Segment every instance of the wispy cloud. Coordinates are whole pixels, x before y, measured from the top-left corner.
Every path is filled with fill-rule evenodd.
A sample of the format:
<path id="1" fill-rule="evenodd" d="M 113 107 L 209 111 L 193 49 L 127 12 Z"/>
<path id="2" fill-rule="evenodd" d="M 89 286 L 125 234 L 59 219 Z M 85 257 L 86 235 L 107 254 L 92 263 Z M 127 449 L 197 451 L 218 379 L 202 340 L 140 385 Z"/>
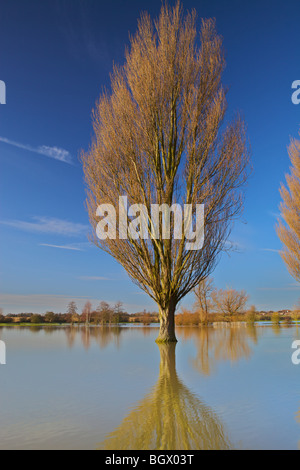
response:
<path id="1" fill-rule="evenodd" d="M 70 236 L 77 236 L 82 235 L 87 233 L 89 226 L 83 224 L 70 222 L 65 220 L 55 218 L 43 217 L 39 217 L 35 216 L 37 217 L 33 217 L 33 222 L 24 221 L 20 220 L 14 220 L 0 221 L 1 224 L 8 226 L 13 227 L 17 229 L 22 230 L 39 233 L 43 233 L 56 234 Z"/>
<path id="2" fill-rule="evenodd" d="M 267 291 L 295 291 L 300 290 L 300 285 L 294 284 L 290 284 L 285 286 L 260 287 L 259 286 L 258 290 Z"/>
<path id="3" fill-rule="evenodd" d="M 268 248 L 262 248 L 261 251 L 271 252 L 278 253 L 276 254 L 280 253 L 281 250 Z"/>
<path id="4" fill-rule="evenodd" d="M 63 2 L 57 2 L 57 7 L 59 20 L 58 25 L 65 40 L 68 49 L 73 58 L 79 61 L 87 59 L 91 60 L 95 65 L 110 69 L 112 61 L 112 57 L 116 56 L 117 43 L 107 42 L 105 37 L 95 26 L 93 19 L 93 10 L 94 6 L 90 5 L 87 7 L 85 2 L 73 2 L 66 4 Z"/>
<path id="5" fill-rule="evenodd" d="M 67 250 L 80 251 L 84 251 L 83 249 L 77 246 L 69 245 L 56 245 L 50 244 L 42 243 L 38 245 L 46 247 L 62 249 Z"/>
<path id="6" fill-rule="evenodd" d="M 81 276 L 76 279 L 85 280 L 90 281 L 88 280 L 95 281 L 100 281 L 98 280 L 105 281 L 112 281 L 113 279 L 105 277 L 97 276 Z"/>
<path id="7" fill-rule="evenodd" d="M 242 243 L 238 241 L 234 240 L 226 240 L 224 246 L 225 246 L 225 250 L 228 250 L 228 252 L 234 251 L 235 252 L 242 252 L 246 251 L 246 246 Z"/>
<path id="8" fill-rule="evenodd" d="M 0 136 L 0 142 L 1 142 L 29 151 L 42 155 L 58 160 L 65 163 L 72 164 L 72 158 L 70 152 L 62 148 L 46 146 L 46 145 L 36 147 L 29 145 L 16 142 Z"/>
<path id="9" fill-rule="evenodd" d="M 281 218 L 281 214 L 280 212 L 270 211 L 269 210 L 268 215 L 277 220 L 280 218 Z"/>

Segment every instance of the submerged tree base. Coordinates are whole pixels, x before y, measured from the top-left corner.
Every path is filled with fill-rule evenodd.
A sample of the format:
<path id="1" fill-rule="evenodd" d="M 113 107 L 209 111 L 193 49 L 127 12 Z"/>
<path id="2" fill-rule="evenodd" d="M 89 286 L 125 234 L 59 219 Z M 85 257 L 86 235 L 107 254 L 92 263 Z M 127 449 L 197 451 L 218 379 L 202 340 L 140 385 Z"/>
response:
<path id="1" fill-rule="evenodd" d="M 158 337 L 156 340 L 157 345 L 158 344 L 177 343 L 175 332 L 175 303 L 172 302 L 166 310 L 160 309 L 160 329 Z"/>
<path id="2" fill-rule="evenodd" d="M 173 343 L 177 343 L 178 341 L 175 336 L 173 337 L 166 337 L 168 338 L 160 337 L 160 336 L 154 341 L 158 344 L 164 344 Z"/>

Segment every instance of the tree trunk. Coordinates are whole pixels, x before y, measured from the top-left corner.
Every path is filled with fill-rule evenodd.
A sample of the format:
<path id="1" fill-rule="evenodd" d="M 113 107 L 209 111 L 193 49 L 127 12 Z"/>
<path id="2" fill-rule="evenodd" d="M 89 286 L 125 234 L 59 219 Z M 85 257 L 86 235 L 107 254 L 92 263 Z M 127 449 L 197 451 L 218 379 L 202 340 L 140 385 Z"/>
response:
<path id="1" fill-rule="evenodd" d="M 157 343 L 168 343 L 177 342 L 175 334 L 175 316 L 176 302 L 173 300 L 171 300 L 167 308 L 163 308 L 159 307 L 160 329 L 158 338 L 156 340 Z"/>
<path id="2" fill-rule="evenodd" d="M 160 369 L 159 380 L 161 383 L 164 379 L 165 382 L 170 382 L 174 392 L 175 387 L 173 385 L 178 379 L 176 369 L 176 357 L 175 353 L 176 347 L 176 341 L 168 344 L 159 343 L 158 345 L 160 353 Z"/>

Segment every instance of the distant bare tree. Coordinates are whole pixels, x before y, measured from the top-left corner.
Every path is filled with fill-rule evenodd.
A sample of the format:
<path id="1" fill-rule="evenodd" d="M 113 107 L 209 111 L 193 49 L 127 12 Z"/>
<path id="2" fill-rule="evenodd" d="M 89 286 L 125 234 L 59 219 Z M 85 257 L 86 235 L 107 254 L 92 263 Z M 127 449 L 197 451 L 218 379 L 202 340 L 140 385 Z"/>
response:
<path id="1" fill-rule="evenodd" d="M 47 323 L 54 323 L 55 319 L 55 315 L 54 312 L 48 311 L 47 311 L 44 317 L 44 321 Z"/>
<path id="2" fill-rule="evenodd" d="M 224 122 L 226 107 L 226 93 L 221 82 L 225 62 L 221 36 L 217 34 L 214 19 L 202 20 L 199 42 L 194 11 L 184 16 L 179 2 L 172 8 L 163 4 L 158 21 L 153 22 L 146 12 L 140 19 L 136 35 L 132 39 L 123 67 L 115 66 L 111 79 L 111 93 L 104 92 L 96 105 L 93 115 L 94 138 L 89 151 L 81 155 L 88 192 L 87 205 L 96 245 L 114 257 L 125 269 L 133 281 L 158 304 L 160 320 L 159 342 L 176 342 L 174 319 L 175 310 L 179 301 L 213 271 L 231 229 L 232 219 L 239 215 L 243 205 L 243 185 L 247 177 L 249 157 L 245 127 L 240 115 L 230 122 Z M 165 239 L 160 228 L 158 238 L 153 237 L 151 221 L 147 223 L 148 239 L 123 235 L 124 227 L 117 225 L 115 238 L 98 239 L 95 233 L 99 218 L 96 214 L 97 207 L 105 202 L 114 206 L 117 220 L 120 214 L 119 196 L 127 196 L 129 205 L 140 203 L 144 205 L 150 215 L 152 204 L 165 205 L 170 208 L 175 204 L 190 204 L 193 208 L 193 223 L 196 217 L 196 204 L 205 204 L 205 238 L 202 250 L 189 250 L 187 237 L 176 239 L 174 235 L 174 220 L 171 221 L 171 239 Z"/>
<path id="3" fill-rule="evenodd" d="M 124 310 L 123 309 L 123 303 L 121 301 L 117 301 L 113 308 L 113 317 L 114 323 L 117 323 L 117 325 L 120 321 L 121 314 L 122 314 Z"/>
<path id="4" fill-rule="evenodd" d="M 77 323 L 79 320 L 79 316 L 77 312 L 77 306 L 75 302 L 74 301 L 70 301 L 67 308 L 67 312 L 70 317 L 71 323 Z"/>
<path id="5" fill-rule="evenodd" d="M 82 315 L 87 325 L 90 323 L 92 310 L 92 305 L 90 301 L 88 300 L 85 304 L 82 310 Z"/>
<path id="6" fill-rule="evenodd" d="M 73 301 L 69 302 L 69 303 L 67 307 L 67 313 L 71 315 L 76 314 L 78 309 L 76 303 Z"/>
<path id="7" fill-rule="evenodd" d="M 109 304 L 107 302 L 103 301 L 101 301 L 99 306 L 97 307 L 96 312 L 97 310 L 97 315 L 99 320 L 102 324 L 111 323 L 111 322 L 113 315 L 113 311 Z"/>
<path id="8" fill-rule="evenodd" d="M 280 193 L 283 201 L 280 206 L 281 216 L 283 220 L 279 220 L 277 227 L 277 232 L 280 239 L 284 246 L 281 255 L 290 273 L 296 280 L 300 282 L 300 140 L 292 139 L 289 146 L 288 151 L 292 166 L 290 174 L 286 176 L 287 188 L 282 184 L 280 189 Z"/>
<path id="9" fill-rule="evenodd" d="M 292 313 L 292 317 L 294 321 L 299 321 L 300 319 L 300 298 L 297 303 L 294 307 Z"/>
<path id="10" fill-rule="evenodd" d="M 196 308 L 199 312 L 200 322 L 203 323 L 208 323 L 208 318 L 209 312 L 211 308 L 212 303 L 211 298 L 211 294 L 213 290 L 213 280 L 209 278 L 206 278 L 199 283 L 194 289 L 194 293 L 196 297 Z"/>
<path id="11" fill-rule="evenodd" d="M 256 307 L 253 305 L 247 310 L 246 315 L 246 321 L 249 323 L 255 323 L 256 319 L 257 313 Z"/>
<path id="12" fill-rule="evenodd" d="M 246 303 L 248 299 L 248 296 L 245 291 L 238 291 L 230 288 L 225 290 L 221 289 L 216 289 L 212 292 L 211 296 L 214 306 L 218 313 L 222 313 L 226 317 L 231 317 L 236 314 L 243 312 L 245 308 Z"/>

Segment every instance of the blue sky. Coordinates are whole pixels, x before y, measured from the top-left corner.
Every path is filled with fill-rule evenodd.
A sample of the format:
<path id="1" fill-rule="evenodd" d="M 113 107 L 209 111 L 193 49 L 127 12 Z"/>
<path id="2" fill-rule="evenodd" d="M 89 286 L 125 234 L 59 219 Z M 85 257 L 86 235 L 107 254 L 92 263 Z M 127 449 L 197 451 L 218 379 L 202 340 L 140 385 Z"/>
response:
<path id="1" fill-rule="evenodd" d="M 82 170 L 78 159 L 79 149 L 87 149 L 92 135 L 91 110 L 103 87 L 108 85 L 113 62 L 122 63 L 129 32 L 134 33 L 140 12 L 147 9 L 153 17 L 159 14 L 161 2 L 112 0 L 108 2 L 88 0 L 48 1 L 0 0 L 0 79 L 6 83 L 6 105 L 0 105 L 0 238 L 0 304 L 6 313 L 24 311 L 44 312 L 48 310 L 65 311 L 67 303 L 74 298 L 80 308 L 88 298 L 95 304 L 102 300 L 110 302 L 123 301 L 129 312 L 156 307 L 128 278 L 122 267 L 106 254 L 88 243 L 89 222 L 84 206 L 85 194 Z M 274 229 L 280 200 L 278 189 L 290 165 L 286 149 L 291 136 L 296 137 L 300 127 L 300 105 L 292 104 L 292 82 L 300 79 L 300 30 L 299 26 L 300 4 L 298 0 L 273 1 L 187 0 L 182 5 L 187 9 L 196 8 L 199 17 L 216 17 L 218 31 L 223 35 L 227 61 L 224 83 L 229 86 L 229 116 L 235 110 L 241 110 L 248 125 L 254 170 L 246 190 L 245 210 L 242 219 L 235 224 L 231 237 L 238 249 L 229 256 L 224 253 L 213 275 L 216 286 L 246 289 L 250 296 L 250 301 L 260 309 L 274 309 L 291 308 L 300 297 L 300 287 L 289 274 L 278 253 L 281 246 Z M 188 296 L 183 304 L 192 305 L 194 297 Z"/>

